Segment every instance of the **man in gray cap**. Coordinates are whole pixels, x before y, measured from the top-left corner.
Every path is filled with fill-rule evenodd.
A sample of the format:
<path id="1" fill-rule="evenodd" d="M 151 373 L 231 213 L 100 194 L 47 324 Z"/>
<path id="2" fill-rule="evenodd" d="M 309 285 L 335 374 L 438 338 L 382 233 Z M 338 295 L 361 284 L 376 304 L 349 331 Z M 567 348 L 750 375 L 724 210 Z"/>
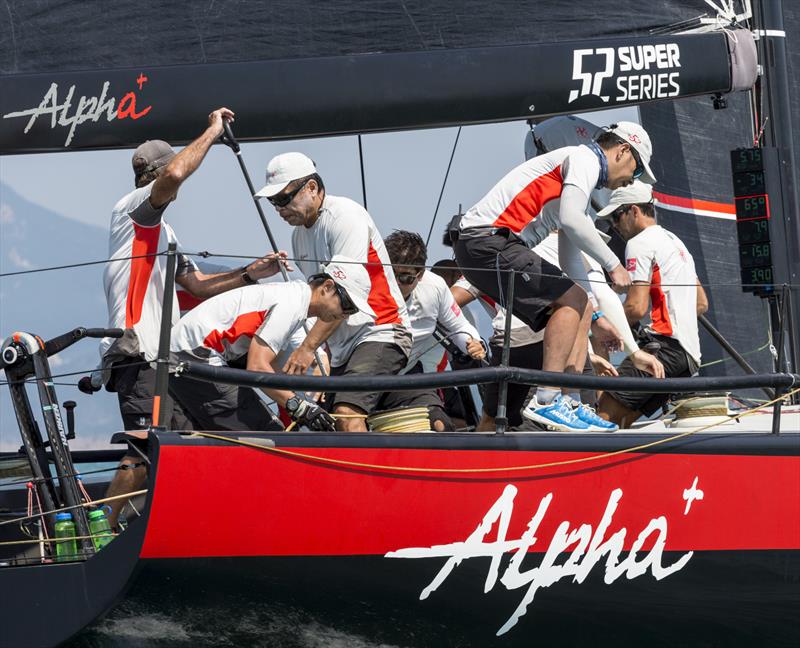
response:
<path id="1" fill-rule="evenodd" d="M 81 381 L 81 390 L 96 391 L 104 381 L 108 390 L 117 393 L 125 430 L 145 428 L 151 424 L 156 371 L 148 363 L 156 361 L 166 275 L 166 257 L 158 253 L 166 250 L 169 243 L 178 242 L 173 230 L 163 219 L 164 209 L 176 198 L 180 187 L 201 164 L 210 147 L 223 134 L 223 120 L 232 121 L 235 113 L 226 108 L 219 108 L 208 115 L 208 126 L 202 134 L 177 154 L 167 143 L 159 140 L 147 141 L 136 149 L 132 161 L 136 188 L 121 199 L 112 210 L 109 243 L 109 257 L 113 260 L 106 265 L 103 279 L 109 314 L 108 327 L 124 329 L 126 334 L 118 340 L 106 338 L 99 344 L 103 371 Z M 204 299 L 231 289 L 254 283 L 278 272 L 281 254 L 267 256 L 235 270 L 217 274 L 202 274 L 187 256 L 180 255 L 175 280 L 185 290 L 196 298 Z M 130 474 L 142 469 L 120 470 L 109 488 L 109 495 L 127 492 Z M 177 408 L 170 426 L 174 429 L 191 429 L 191 425 Z M 139 458 L 125 456 L 123 463 L 135 464 Z M 172 314 L 173 326 L 179 320 L 179 313 L 176 307 Z M 110 518 L 114 525 L 118 512 L 116 508 Z"/>

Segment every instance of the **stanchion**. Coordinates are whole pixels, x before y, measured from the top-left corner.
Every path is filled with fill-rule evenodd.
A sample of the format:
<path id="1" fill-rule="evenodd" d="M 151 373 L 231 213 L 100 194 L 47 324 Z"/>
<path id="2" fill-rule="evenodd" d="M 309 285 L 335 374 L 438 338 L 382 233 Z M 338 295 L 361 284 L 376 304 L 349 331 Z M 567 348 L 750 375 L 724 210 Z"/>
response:
<path id="1" fill-rule="evenodd" d="M 784 348 L 784 333 L 786 329 L 787 317 L 788 295 L 788 286 L 784 283 L 780 295 L 780 303 L 778 324 L 779 328 L 779 334 L 777 350 L 776 369 L 780 373 L 783 364 Z M 773 408 L 772 433 L 776 435 L 780 434 L 780 419 L 783 400 L 782 398 L 774 403 Z M 776 389 L 776 397 L 781 396 L 785 390 L 780 389 Z"/>
<path id="2" fill-rule="evenodd" d="M 514 286 L 515 271 L 513 269 L 509 271 L 509 279 L 506 293 L 505 306 L 506 312 L 501 367 L 508 367 L 510 359 L 510 343 L 511 325 L 513 314 Z M 507 377 L 502 377 L 499 383 L 498 390 L 498 400 L 497 413 L 495 418 L 497 434 L 504 434 L 507 429 L 508 424 L 507 411 L 507 401 L 508 381 Z"/>
<path id="3" fill-rule="evenodd" d="M 162 304 L 161 325 L 158 350 L 152 420 L 152 426 L 166 429 L 171 420 L 173 407 L 168 391 L 169 373 L 169 356 L 172 322 L 173 298 L 175 291 L 175 275 L 177 248 L 176 243 L 172 242 L 168 244 L 164 295 Z"/>

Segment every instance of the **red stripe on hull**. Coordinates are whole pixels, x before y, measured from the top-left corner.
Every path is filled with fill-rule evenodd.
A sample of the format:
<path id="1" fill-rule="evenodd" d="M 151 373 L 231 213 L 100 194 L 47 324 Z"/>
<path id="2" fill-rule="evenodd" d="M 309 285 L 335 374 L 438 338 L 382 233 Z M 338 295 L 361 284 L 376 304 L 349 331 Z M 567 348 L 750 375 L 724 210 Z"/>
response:
<path id="1" fill-rule="evenodd" d="M 606 509 L 612 491 L 622 488 L 622 496 L 604 538 L 624 528 L 626 550 L 651 520 L 664 516 L 668 526 L 665 551 L 711 550 L 800 549 L 800 492 L 797 486 L 800 463 L 799 457 L 721 455 L 639 454 L 568 466 L 505 474 L 412 475 L 333 466 L 287 458 L 238 446 L 162 446 L 142 558 L 163 558 L 231 556 L 376 555 L 408 547 L 428 547 L 467 540 L 509 483 L 518 489 L 507 537 L 519 539 L 545 496 L 554 495 L 537 532 L 532 552 L 545 552 L 558 525 L 567 520 L 572 530 L 585 523 L 596 529 Z M 516 466 L 574 459 L 587 454 L 559 452 L 306 448 L 297 452 L 366 463 L 447 468 Z M 704 498 L 693 501 L 687 515 L 684 493 L 695 481 Z M 487 542 L 497 538 L 496 522 L 487 536 Z"/>

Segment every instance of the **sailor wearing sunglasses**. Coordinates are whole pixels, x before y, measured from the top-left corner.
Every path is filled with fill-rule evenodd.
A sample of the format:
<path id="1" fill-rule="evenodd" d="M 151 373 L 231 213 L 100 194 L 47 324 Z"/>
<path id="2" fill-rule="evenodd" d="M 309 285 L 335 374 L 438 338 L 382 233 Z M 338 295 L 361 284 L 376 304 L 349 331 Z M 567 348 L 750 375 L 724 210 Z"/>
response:
<path id="1" fill-rule="evenodd" d="M 175 361 L 202 361 L 214 366 L 239 365 L 253 371 L 274 372 L 273 361 L 309 316 L 326 323 L 340 322 L 357 313 L 374 319 L 375 313 L 367 301 L 370 285 L 368 273 L 362 265 L 346 257 L 336 257 L 306 281 L 258 284 L 226 292 L 200 304 L 181 319 L 172 331 L 171 350 Z M 173 376 L 170 381 L 170 391 L 199 430 L 270 430 L 279 429 L 265 403 L 249 388 L 211 383 Z M 284 407 L 294 421 L 313 430 L 334 430 L 334 419 L 319 406 L 289 390 L 264 388 L 264 392 L 279 405 Z"/>
<path id="2" fill-rule="evenodd" d="M 320 272 L 322 265 L 337 255 L 344 255 L 366 266 L 370 281 L 368 301 L 375 314 L 374 319 L 360 312 L 344 321 L 317 321 L 299 347 L 293 352 L 284 366 L 284 372 L 291 374 L 303 374 L 313 362 L 313 351 L 326 341 L 330 352 L 331 375 L 378 375 L 397 374 L 406 366 L 412 344 L 411 329 L 405 303 L 396 281 L 383 240 L 369 213 L 359 204 L 348 198 L 328 194 L 314 162 L 302 153 L 292 152 L 276 156 L 267 164 L 266 185 L 255 195 L 268 199 L 283 220 L 293 227 L 292 240 L 293 258 L 306 278 Z M 336 421 L 339 431 L 367 431 L 364 415 L 374 412 L 382 395 L 375 392 L 349 392 L 334 394 L 332 402 L 334 413 L 345 415 Z"/>
<path id="3" fill-rule="evenodd" d="M 508 272 L 514 271 L 514 300 L 512 312 L 535 331 L 545 330 L 543 367 L 545 371 L 578 373 L 583 369 L 587 352 L 586 340 L 591 323 L 592 311 L 586 291 L 577 283 L 586 277 L 581 251 L 596 261 L 609 273 L 614 288 L 624 292 L 631 284 L 630 275 L 600 236 L 587 212 L 592 191 L 597 188 L 615 189 L 629 185 L 638 177 L 649 184 L 656 181 L 649 165 L 652 150 L 649 136 L 640 125 L 630 122 L 620 122 L 609 127 L 595 140 L 586 145 L 562 147 L 527 161 L 513 169 L 464 215 L 455 231 L 455 254 L 467 280 L 481 292 L 502 303 L 507 287 Z M 543 386 L 538 389 L 536 405 L 529 413 L 532 419 L 551 428 L 569 431 L 584 431 L 588 428 L 555 386 Z M 532 249 L 555 230 L 559 231 L 558 246 L 561 269 L 548 262 Z"/>

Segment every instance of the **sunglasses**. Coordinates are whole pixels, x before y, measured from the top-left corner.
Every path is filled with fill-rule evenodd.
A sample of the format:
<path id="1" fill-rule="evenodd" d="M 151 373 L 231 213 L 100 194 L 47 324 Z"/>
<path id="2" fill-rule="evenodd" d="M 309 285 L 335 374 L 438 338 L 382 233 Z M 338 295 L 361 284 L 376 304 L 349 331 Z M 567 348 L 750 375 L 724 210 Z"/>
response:
<path id="1" fill-rule="evenodd" d="M 359 312 L 359 308 L 355 304 L 345 289 L 340 285 L 329 275 L 325 273 L 318 273 L 308 277 L 308 282 L 310 283 L 317 279 L 331 279 L 341 304 L 343 314 L 347 316 L 353 315 Z"/>
<path id="2" fill-rule="evenodd" d="M 274 206 L 280 208 L 289 205 L 295 197 L 305 186 L 311 178 L 306 178 L 300 185 L 290 192 L 280 193 L 274 196 L 268 197 L 268 201 Z"/>
<path id="3" fill-rule="evenodd" d="M 405 285 L 409 285 L 415 282 L 419 277 L 422 271 L 415 273 L 399 273 L 395 275 L 398 283 Z"/>
<path id="4" fill-rule="evenodd" d="M 642 176 L 645 170 L 640 155 L 631 145 L 630 150 L 632 155 L 636 163 L 636 167 L 632 175 L 633 179 L 637 179 Z"/>
<path id="5" fill-rule="evenodd" d="M 616 225 L 625 213 L 631 209 L 631 205 L 623 205 L 614 210 L 611 214 L 611 218 L 612 222 Z"/>
<path id="6" fill-rule="evenodd" d="M 359 309 L 352 300 L 346 290 L 338 284 L 334 282 L 334 285 L 338 295 L 341 305 L 343 314 L 347 316 L 354 315 L 359 312 Z"/>

